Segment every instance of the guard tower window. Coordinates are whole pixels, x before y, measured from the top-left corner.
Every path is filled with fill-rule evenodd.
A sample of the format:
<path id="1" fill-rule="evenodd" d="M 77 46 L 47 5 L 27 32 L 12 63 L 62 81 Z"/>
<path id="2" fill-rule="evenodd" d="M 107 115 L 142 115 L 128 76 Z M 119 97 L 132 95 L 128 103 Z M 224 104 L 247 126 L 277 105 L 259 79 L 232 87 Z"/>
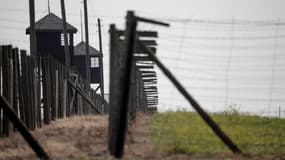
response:
<path id="1" fill-rule="evenodd" d="M 66 45 L 64 43 L 64 35 L 65 34 L 61 33 L 61 46 L 62 46 Z M 70 44 L 70 35 L 71 34 L 67 33 L 67 37 L 68 47 Z"/>
<path id="2" fill-rule="evenodd" d="M 99 61 L 98 57 L 91 57 L 91 68 L 95 68 L 99 67 Z"/>

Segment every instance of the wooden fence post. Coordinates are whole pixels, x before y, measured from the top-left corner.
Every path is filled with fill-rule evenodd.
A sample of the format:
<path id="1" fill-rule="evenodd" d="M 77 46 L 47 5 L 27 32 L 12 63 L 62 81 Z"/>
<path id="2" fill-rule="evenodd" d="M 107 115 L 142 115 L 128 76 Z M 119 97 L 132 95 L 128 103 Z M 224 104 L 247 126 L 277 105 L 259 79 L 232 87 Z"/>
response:
<path id="1" fill-rule="evenodd" d="M 0 46 L 0 94 L 2 97 L 3 93 L 3 85 L 2 81 L 3 77 L 3 59 L 4 55 L 3 57 L 4 51 L 4 46 Z M 3 137 L 3 111 L 1 107 L 0 110 L 0 137 Z"/>
<path id="2" fill-rule="evenodd" d="M 110 95 L 110 99 L 109 116 L 109 131 L 108 144 L 108 148 L 110 151 L 114 151 L 115 149 L 116 134 L 118 133 L 118 125 L 112 123 L 117 121 L 119 117 L 116 116 L 117 112 L 119 111 L 117 105 L 118 100 L 116 97 L 118 93 L 117 92 L 119 86 L 118 83 L 118 68 L 120 68 L 119 63 L 119 59 L 117 54 L 118 50 L 117 43 L 116 27 L 114 24 L 110 25 L 110 72 L 110 92 L 109 90 Z"/>
<path id="3" fill-rule="evenodd" d="M 62 64 L 61 69 L 61 113 L 63 118 L 67 117 L 66 116 L 66 101 L 67 87 L 67 83 L 65 78 L 66 70 Z"/>
<path id="4" fill-rule="evenodd" d="M 120 53 L 120 57 L 121 61 L 120 69 L 118 76 L 111 78 L 112 80 L 118 79 L 118 82 L 110 82 L 113 83 L 110 87 L 113 92 L 109 92 L 116 95 L 111 95 L 110 100 L 110 123 L 114 123 L 109 127 L 110 132 L 109 137 L 109 149 L 111 154 L 118 158 L 122 157 L 124 149 L 125 138 L 125 134 L 127 130 L 128 112 L 128 107 L 130 95 L 130 87 L 131 77 L 133 65 L 132 66 L 133 60 L 133 53 L 135 46 L 136 33 L 137 21 L 135 17 L 134 12 L 128 12 L 127 17 L 126 29 L 125 36 L 125 51 Z M 111 68 L 119 66 L 113 66 L 112 59 L 115 53 L 114 47 L 111 52 Z M 114 36 L 114 26 L 111 26 L 111 36 Z M 113 48 L 112 44 L 114 40 L 111 37 L 111 48 Z M 115 70 L 111 70 L 111 76 L 112 77 L 112 73 Z"/>
<path id="5" fill-rule="evenodd" d="M 49 67 L 50 73 L 49 71 L 50 79 L 49 77 L 50 85 L 50 98 L 51 102 L 50 100 L 51 106 L 51 120 L 56 120 L 56 109 L 57 111 L 56 104 L 56 96 L 55 98 L 56 94 L 56 90 L 55 75 L 55 63 L 53 57 L 50 57 L 49 60 Z"/>
<path id="6" fill-rule="evenodd" d="M 55 96 L 54 94 L 55 98 L 55 117 L 58 118 L 59 118 L 59 111 L 58 113 L 59 109 L 59 65 L 57 64 L 55 64 L 56 69 L 55 72 L 55 85 L 54 83 L 55 87 Z"/>
<path id="7" fill-rule="evenodd" d="M 27 78 L 26 82 L 27 88 L 28 95 L 27 93 L 28 107 L 27 105 L 28 109 L 27 109 L 29 120 L 29 125 L 28 123 L 29 129 L 33 130 L 34 129 L 33 122 L 33 116 L 34 110 L 33 112 L 34 105 L 33 107 L 32 92 L 32 88 L 31 83 L 32 79 L 31 74 L 31 60 L 29 56 L 26 56 L 27 62 L 27 73 L 26 78 Z"/>
<path id="8" fill-rule="evenodd" d="M 28 128 L 29 128 L 29 118 L 27 112 L 28 105 L 27 100 L 25 97 L 27 96 L 27 90 L 26 79 L 27 73 L 26 62 L 27 64 L 26 57 L 26 51 L 22 50 L 20 51 L 21 63 L 21 72 L 20 91 L 21 89 L 20 96 L 20 116 L 21 118 Z"/>
<path id="9" fill-rule="evenodd" d="M 58 101 L 58 114 L 59 118 L 63 118 L 63 114 L 64 116 L 63 111 L 63 77 L 62 79 L 64 72 L 62 70 L 62 66 L 63 65 L 59 64 L 58 69 L 58 81 L 59 83 L 58 88 L 59 86 L 58 90 L 59 89 L 58 93 L 59 91 L 58 95 L 59 94 L 58 99 L 59 103 Z"/>
<path id="10" fill-rule="evenodd" d="M 38 126 L 38 114 L 40 109 L 39 106 L 39 100 L 38 95 L 39 97 L 38 88 L 38 65 L 37 56 L 30 56 L 31 62 L 31 71 L 32 85 L 31 83 L 32 89 L 32 98 L 34 110 L 33 117 L 33 127 L 35 130 Z"/>
<path id="11" fill-rule="evenodd" d="M 28 57 L 30 58 L 30 67 L 31 83 L 31 93 L 32 97 L 31 98 L 33 110 L 31 111 L 34 111 L 30 114 L 32 114 L 33 124 L 33 129 L 36 129 L 37 123 L 35 122 L 37 122 L 36 118 L 37 120 L 37 105 L 36 107 L 37 103 L 36 92 L 37 90 L 36 85 L 36 81 L 35 83 L 36 79 L 35 66 L 36 65 L 35 62 L 35 57 L 33 56 Z"/>
<path id="12" fill-rule="evenodd" d="M 11 55 L 12 50 L 12 46 L 4 46 L 3 65 L 3 96 L 7 99 L 9 103 L 13 106 L 13 86 L 13 75 Z M 10 131 L 11 127 L 8 117 L 6 115 L 5 111 L 3 111 L 3 135 L 5 136 L 9 136 Z"/>
<path id="13" fill-rule="evenodd" d="M 50 123 L 50 101 L 51 103 L 50 96 L 50 80 L 49 63 L 49 58 L 47 57 L 42 59 L 42 65 L 43 81 L 43 98 L 44 104 L 43 109 L 44 117 L 43 117 L 45 125 Z"/>
<path id="14" fill-rule="evenodd" d="M 41 91 L 42 86 L 41 88 L 42 77 L 41 70 L 42 72 L 41 65 L 42 67 L 41 62 L 41 57 L 38 56 L 37 59 L 37 93 L 38 105 L 37 103 L 38 107 L 37 105 L 38 110 L 37 114 L 38 114 L 37 120 L 39 122 L 37 123 L 38 125 L 36 126 L 40 128 L 42 126 L 41 122 L 42 124 L 42 115 L 41 117 L 42 109 L 41 105 L 42 103 L 42 89 Z"/>
<path id="15" fill-rule="evenodd" d="M 30 120 L 30 122 L 31 128 L 29 129 L 34 130 L 35 128 L 35 115 L 36 111 L 35 109 L 34 92 L 34 67 L 33 58 L 31 56 L 27 56 L 28 72 L 28 84 L 29 98 L 28 96 L 30 106 L 29 109 L 30 107 L 29 113 L 31 122 Z"/>
<path id="16" fill-rule="evenodd" d="M 24 76 L 25 76 L 25 83 L 26 81 L 25 85 L 26 91 L 25 97 L 27 105 L 26 106 L 26 110 L 25 108 L 26 112 L 27 122 L 27 127 L 30 129 L 32 129 L 32 118 L 31 114 L 32 106 L 30 99 L 31 99 L 30 86 L 30 69 L 29 65 L 30 66 L 29 58 L 26 54 L 25 56 L 25 62 L 23 63 L 25 66 L 26 71 Z"/>
<path id="17" fill-rule="evenodd" d="M 19 118 L 19 60 L 18 49 L 16 48 L 14 49 L 13 50 L 13 70 L 14 68 L 13 77 L 14 77 L 13 80 L 13 91 L 14 95 L 13 100 L 13 108 Z"/>
<path id="18" fill-rule="evenodd" d="M 83 115 L 83 111 L 84 103 L 82 96 L 78 94 L 78 105 L 79 103 L 78 109 L 78 113 L 79 115 Z M 81 85 L 82 85 L 82 80 L 80 77 L 79 80 L 78 84 Z"/>
<path id="19" fill-rule="evenodd" d="M 136 93 L 137 95 L 136 80 L 136 70 L 135 63 L 132 64 L 132 65 L 130 85 L 130 93 L 128 105 L 129 107 L 129 122 L 134 122 L 136 117 L 136 109 L 137 105 L 136 103 L 137 99 L 135 98 L 137 98 Z"/>
<path id="20" fill-rule="evenodd" d="M 62 96 L 63 100 L 62 102 L 64 103 L 62 105 L 63 109 L 62 107 L 63 111 L 63 117 L 65 118 L 67 115 L 67 98 L 68 94 L 67 96 L 68 92 L 66 76 L 64 76 L 63 79 L 62 83 L 63 81 L 63 98 Z M 63 67 L 64 69 L 64 75 L 66 75 L 66 71 L 65 67 Z"/>

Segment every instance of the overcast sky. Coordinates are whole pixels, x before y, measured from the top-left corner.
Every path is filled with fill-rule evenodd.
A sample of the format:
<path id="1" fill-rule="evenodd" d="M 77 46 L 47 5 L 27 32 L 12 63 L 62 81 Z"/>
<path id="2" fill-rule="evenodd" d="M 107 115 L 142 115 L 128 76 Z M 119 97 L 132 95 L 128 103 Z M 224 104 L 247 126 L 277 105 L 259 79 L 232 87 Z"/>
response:
<path id="1" fill-rule="evenodd" d="M 192 93 L 207 110 L 219 111 L 231 104 L 237 104 L 241 110 L 265 114 L 275 114 L 279 107 L 284 108 L 285 100 L 284 71 L 285 67 L 284 54 L 284 29 L 285 11 L 285 0 L 175 0 L 100 0 L 88 0 L 89 15 L 90 41 L 92 46 L 98 47 L 97 26 L 97 18 L 101 18 L 103 22 L 103 31 L 105 79 L 109 80 L 108 71 L 109 67 L 108 28 L 110 23 L 116 23 L 120 29 L 124 27 L 124 18 L 127 10 L 135 10 L 138 15 L 162 20 L 171 23 L 171 28 L 156 27 L 151 25 L 141 24 L 140 29 L 155 29 L 160 33 L 158 55 L 179 78 L 190 93 Z M 29 40 L 24 30 L 29 25 L 28 10 L 28 1 L 18 0 L 0 0 L 0 44 L 11 43 L 23 49 L 29 49 Z M 187 103 L 175 90 L 166 79 L 159 73 L 160 109 L 180 109 L 189 107 Z M 66 0 L 67 21 L 80 30 L 80 11 L 81 5 L 80 0 Z M 47 0 L 37 0 L 36 5 L 36 19 L 39 19 L 47 14 Z M 51 11 L 60 16 L 60 0 L 50 0 Z M 80 33 L 76 33 L 75 44 L 80 41 Z M 266 25 L 260 25 L 259 21 L 264 21 Z M 109 83 L 105 83 L 107 89 Z M 273 24 L 278 21 L 278 25 Z"/>

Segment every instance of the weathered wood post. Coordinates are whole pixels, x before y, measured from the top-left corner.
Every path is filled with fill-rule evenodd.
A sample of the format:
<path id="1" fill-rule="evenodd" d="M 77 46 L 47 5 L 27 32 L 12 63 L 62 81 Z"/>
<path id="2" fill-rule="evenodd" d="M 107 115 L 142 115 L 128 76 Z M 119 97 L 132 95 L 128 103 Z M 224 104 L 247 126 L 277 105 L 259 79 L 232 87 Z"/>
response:
<path id="1" fill-rule="evenodd" d="M 110 96 L 109 115 L 109 129 L 108 146 L 110 151 L 114 152 L 116 145 L 115 147 L 116 141 L 116 137 L 115 137 L 118 132 L 118 128 L 117 124 L 113 124 L 120 119 L 116 116 L 119 111 L 119 109 L 117 105 L 118 103 L 117 95 L 118 89 L 118 76 L 119 72 L 118 70 L 120 67 L 118 61 L 119 61 L 118 56 L 117 38 L 116 31 L 116 27 L 113 23 L 112 25 L 110 25 L 110 73 L 110 92 L 109 90 Z"/>
<path id="2" fill-rule="evenodd" d="M 51 103 L 50 85 L 50 81 L 49 58 L 47 57 L 42 59 L 42 64 L 43 82 L 43 98 L 44 104 L 43 111 L 44 115 L 43 119 L 45 124 L 49 124 L 50 122 L 50 110 L 51 106 L 50 101 Z"/>
<path id="3" fill-rule="evenodd" d="M 30 51 L 31 55 L 36 55 L 37 48 L 36 47 L 36 37 L 35 22 L 35 0 L 29 0 L 29 8 L 30 24 Z"/>
<path id="4" fill-rule="evenodd" d="M 50 57 L 49 62 L 50 66 L 49 70 L 50 68 L 50 78 L 51 86 L 50 84 L 51 90 L 50 89 L 51 93 L 51 120 L 56 120 L 57 117 L 56 112 L 57 108 L 56 103 L 56 74 L 55 76 L 56 72 L 56 68 L 55 70 L 56 64 L 54 58 Z"/>
<path id="5" fill-rule="evenodd" d="M 65 98 L 64 93 L 65 95 L 65 89 L 64 84 L 65 84 L 64 80 L 64 76 L 65 72 L 63 66 L 61 65 L 59 65 L 59 117 L 61 118 L 65 117 L 65 107 L 66 103 L 65 102 Z"/>
<path id="6" fill-rule="evenodd" d="M 55 98 L 54 96 L 55 100 L 55 105 L 54 103 L 55 107 L 55 112 L 54 110 L 55 114 L 55 118 L 59 118 L 59 64 L 55 64 L 55 68 L 56 68 L 55 72 L 55 76 L 54 78 L 55 82 L 54 86 L 55 84 L 55 96 L 54 94 Z"/>
<path id="7" fill-rule="evenodd" d="M 69 92 L 67 85 L 67 80 L 69 79 L 70 61 L 70 54 L 68 45 L 67 30 L 66 15 L 65 8 L 65 4 L 64 0 L 61 0 L 61 9 L 63 24 L 64 43 L 65 57 L 65 80 L 63 80 L 63 88 L 64 92 L 63 97 L 64 98 L 63 103 L 63 110 L 65 111 L 64 116 L 64 118 L 67 114 L 68 116 L 67 109 L 69 107 L 68 102 L 69 104 L 68 99 L 69 95 L 68 90 Z"/>
<path id="8" fill-rule="evenodd" d="M 36 107 L 38 108 L 37 115 L 37 127 L 39 128 L 43 125 L 41 124 L 42 122 L 41 117 L 42 119 L 41 112 L 42 107 L 41 109 L 42 96 L 41 98 L 42 95 L 41 92 L 42 94 L 41 90 L 42 92 L 41 87 L 41 76 L 42 78 L 41 70 L 42 72 L 41 67 L 41 57 L 37 56 L 39 57 L 36 57 L 37 65 L 37 74 L 36 72 L 37 80 L 37 84 L 36 82 L 37 90 L 37 101 L 38 103 Z"/>
<path id="9" fill-rule="evenodd" d="M 101 25 L 101 21 L 99 17 L 98 20 L 98 26 L 99 42 L 99 49 L 101 50 L 99 50 L 101 54 L 102 57 L 99 57 L 99 61 L 100 73 L 100 84 L 101 100 L 101 104 L 103 114 L 105 112 L 104 101 L 104 71 L 103 66 L 104 68 L 103 61 L 103 56 L 102 41 Z"/>
<path id="10" fill-rule="evenodd" d="M 3 95 L 11 105 L 12 107 L 13 105 L 13 72 L 11 54 L 12 56 L 12 46 L 4 46 L 3 63 Z M 11 129 L 11 125 L 7 116 L 7 112 L 6 114 L 4 110 L 3 113 L 3 135 L 8 137 Z"/>
<path id="11" fill-rule="evenodd" d="M 3 60 L 4 46 L 0 46 L 0 77 L 2 80 L 3 76 Z M 0 109 L 0 137 L 4 136 L 3 135 L 3 111 L 1 107 Z M 3 93 L 3 84 L 1 80 L 0 81 L 0 94 L 2 97 Z"/>
<path id="12" fill-rule="evenodd" d="M 85 65 L 86 73 L 86 80 L 89 86 L 90 84 L 90 61 L 89 46 L 89 38 L 88 23 L 88 15 L 87 0 L 82 1 L 84 2 L 84 15 L 85 31 L 85 39 L 86 47 L 85 45 L 86 49 L 86 59 L 85 61 L 86 65 L 85 63 L 86 67 Z"/>
<path id="13" fill-rule="evenodd" d="M 132 63 L 131 77 L 130 84 L 130 94 L 128 106 L 129 106 L 129 122 L 134 122 L 136 117 L 136 109 L 137 105 L 137 101 L 136 97 L 137 99 L 136 93 L 137 95 L 136 80 L 136 72 L 137 68 L 135 67 L 135 63 Z"/>
<path id="14" fill-rule="evenodd" d="M 27 108 L 27 99 L 23 97 L 27 96 L 26 95 L 26 80 L 25 82 L 26 70 L 24 62 L 25 64 L 26 62 L 26 52 L 25 50 L 21 50 L 20 53 L 21 70 L 20 81 L 20 86 L 19 86 L 21 91 L 20 92 L 20 115 L 21 119 L 26 125 L 28 124 L 27 121 L 26 106 Z"/>
<path id="15" fill-rule="evenodd" d="M 127 20 L 126 24 L 127 28 L 125 34 L 126 47 L 126 51 L 120 53 L 121 64 L 120 69 L 118 77 L 113 77 L 119 81 L 114 84 L 110 86 L 114 88 L 116 84 L 119 88 L 112 89 L 116 95 L 110 95 L 114 97 L 110 101 L 110 117 L 112 117 L 110 123 L 117 123 L 112 125 L 110 129 L 109 140 L 109 149 L 111 154 L 118 158 L 122 157 L 124 149 L 125 135 L 127 129 L 128 111 L 128 105 L 130 93 L 131 72 L 132 68 L 133 58 L 133 53 L 135 44 L 136 32 L 137 21 L 135 15 L 134 17 L 134 12 L 127 12 Z M 115 52 L 111 48 L 111 57 Z M 111 102 L 114 98 L 117 103 Z M 111 42 L 112 44 L 112 39 Z M 111 66 L 112 68 L 112 63 Z"/>
<path id="16" fill-rule="evenodd" d="M 33 90 L 34 92 L 33 83 L 33 69 L 32 58 L 29 56 L 25 57 L 27 58 L 27 89 L 28 93 L 27 96 L 28 94 L 27 100 L 28 98 L 28 105 L 29 103 L 28 108 L 29 106 L 28 112 L 30 121 L 29 126 L 30 129 L 33 130 L 35 129 L 34 118 L 35 109 L 34 108 L 34 102 L 33 97 L 34 99 Z"/>
<path id="17" fill-rule="evenodd" d="M 19 49 L 15 48 L 13 50 L 13 70 L 14 68 L 13 77 L 14 77 L 13 80 L 13 91 L 14 95 L 13 100 L 13 108 L 17 115 L 18 117 L 19 115 L 19 86 L 19 74 L 20 76 L 19 71 L 19 59 L 18 50 Z"/>

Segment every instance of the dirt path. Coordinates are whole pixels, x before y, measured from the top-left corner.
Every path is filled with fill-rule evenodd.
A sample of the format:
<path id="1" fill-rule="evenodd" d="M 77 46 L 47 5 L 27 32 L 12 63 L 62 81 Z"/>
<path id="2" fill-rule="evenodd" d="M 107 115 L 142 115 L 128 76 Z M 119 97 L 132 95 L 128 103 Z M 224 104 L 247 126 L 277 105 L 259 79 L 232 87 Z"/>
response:
<path id="1" fill-rule="evenodd" d="M 95 159 L 103 154 L 107 153 L 106 143 L 107 141 L 107 122 L 108 120 L 106 116 L 90 116 L 88 117 L 73 117 L 68 119 L 58 120 L 50 125 L 44 127 L 37 130 L 33 132 L 34 136 L 37 138 L 53 159 L 85 159 L 88 157 L 96 157 L 92 159 Z M 20 135 L 17 133 L 8 138 L 0 139 L 0 160 L 13 159 L 37 159 L 35 155 Z"/>
<path id="2" fill-rule="evenodd" d="M 90 116 L 88 117 L 75 117 L 56 121 L 49 125 L 35 131 L 33 133 L 47 151 L 52 158 L 56 160 L 62 160 L 66 159 L 71 160 L 112 160 L 113 158 L 108 155 L 107 146 L 107 128 L 108 120 L 107 116 Z M 280 160 L 283 158 L 277 157 L 264 156 L 256 157 L 245 157 L 229 155 L 195 155 L 163 153 L 163 152 L 156 150 L 154 144 L 150 141 L 149 128 L 150 116 L 143 115 L 139 115 L 136 123 L 131 126 L 128 133 L 124 159 L 129 160 L 147 160 L 151 159 L 172 160 L 172 159 L 187 160 L 191 159 L 198 160 L 216 159 L 215 160 L 225 159 L 229 160 L 234 159 L 253 159 L 257 160 L 262 159 L 276 159 Z M 17 132 L 8 138 L 0 138 L 0 160 L 24 160 L 38 159 L 23 139 Z"/>

